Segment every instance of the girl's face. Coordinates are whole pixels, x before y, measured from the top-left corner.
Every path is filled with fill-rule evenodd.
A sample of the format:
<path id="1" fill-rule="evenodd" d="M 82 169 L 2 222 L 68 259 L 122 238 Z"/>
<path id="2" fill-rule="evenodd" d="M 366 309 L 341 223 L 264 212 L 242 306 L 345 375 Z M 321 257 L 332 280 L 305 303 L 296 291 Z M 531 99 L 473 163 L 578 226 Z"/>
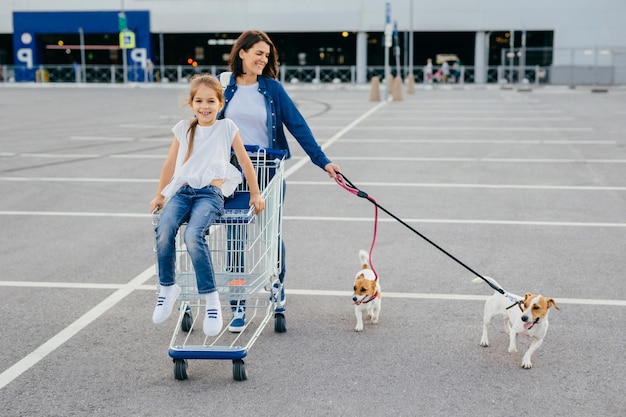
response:
<path id="1" fill-rule="evenodd" d="M 223 104 L 220 102 L 214 89 L 206 85 L 201 85 L 198 89 L 191 102 L 191 107 L 193 112 L 197 119 L 200 126 L 210 126 L 215 122 L 217 115 Z"/>
<path id="2" fill-rule="evenodd" d="M 239 56 L 242 60 L 244 73 L 248 75 L 255 75 L 259 76 L 262 75 L 264 69 L 267 64 L 270 53 L 270 47 L 265 41 L 259 41 L 246 51 L 242 49 L 239 52 Z"/>

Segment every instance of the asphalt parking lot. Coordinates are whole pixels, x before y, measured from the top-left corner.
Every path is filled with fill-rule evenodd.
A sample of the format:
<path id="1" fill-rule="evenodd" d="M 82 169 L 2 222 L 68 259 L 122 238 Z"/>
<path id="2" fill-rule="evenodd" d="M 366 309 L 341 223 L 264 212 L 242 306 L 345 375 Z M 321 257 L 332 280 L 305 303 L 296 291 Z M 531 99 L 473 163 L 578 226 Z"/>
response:
<path id="1" fill-rule="evenodd" d="M 626 371 L 624 325 L 626 318 L 626 89 L 616 88 L 597 94 L 586 88 L 549 87 L 523 91 L 496 88 L 422 88 L 396 102 L 369 102 L 369 87 L 288 86 L 326 152 L 350 180 L 401 219 L 479 273 L 495 278 L 512 293 L 537 292 L 554 298 L 561 309 L 550 312 L 550 328 L 543 346 L 533 355 L 533 369 L 521 369 L 521 358 L 529 343 L 520 339 L 518 353 L 507 353 L 508 339 L 498 319 L 493 322 L 490 348 L 479 347 L 484 299 L 492 292 L 488 286 L 472 284 L 473 274 L 383 212 L 380 217 L 373 257 L 384 294 L 380 322 L 356 334 L 351 292 L 354 275 L 359 266 L 358 250 L 370 248 L 375 206 L 346 192 L 304 158 L 303 150 L 292 140 L 293 157 L 288 163 L 283 227 L 287 249 L 287 333 L 275 333 L 269 325 L 246 357 L 248 381 L 234 382 L 229 361 L 190 360 L 188 380 L 175 380 L 167 350 L 176 319 L 155 326 L 151 320 L 156 284 L 149 204 L 171 139 L 170 128 L 189 113 L 181 103 L 185 86 L 71 87 L 1 85 L 0 90 L 0 227 L 3 236 L 0 245 L 0 403 L 6 416 L 170 416 L 214 415 L 293 416 L 495 416 L 534 413 L 551 416 L 625 416 Z"/>

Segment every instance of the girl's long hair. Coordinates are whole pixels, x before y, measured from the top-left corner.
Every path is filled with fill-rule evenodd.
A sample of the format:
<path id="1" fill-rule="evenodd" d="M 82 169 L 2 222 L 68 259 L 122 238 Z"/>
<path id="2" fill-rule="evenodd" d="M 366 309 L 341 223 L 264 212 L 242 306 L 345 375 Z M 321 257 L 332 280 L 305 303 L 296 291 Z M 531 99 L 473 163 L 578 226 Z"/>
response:
<path id="1" fill-rule="evenodd" d="M 210 74 L 203 73 L 194 75 L 190 78 L 190 84 L 189 95 L 187 103 L 192 108 L 194 98 L 200 86 L 206 86 L 214 90 L 219 101 L 223 105 L 224 101 L 224 97 L 221 83 L 216 77 Z M 194 118 L 190 123 L 190 125 L 186 133 L 188 140 L 188 147 L 184 162 L 188 160 L 192 153 L 196 128 L 198 124 L 197 118 Z"/>
<path id="2" fill-rule="evenodd" d="M 268 44 L 270 49 L 267 65 L 264 67 L 262 75 L 269 78 L 276 79 L 278 76 L 278 60 L 276 48 L 270 38 L 265 32 L 258 30 L 248 30 L 241 34 L 236 41 L 231 50 L 229 58 L 229 66 L 235 78 L 244 74 L 243 63 L 239 55 L 240 50 L 248 51 L 253 45 L 259 42 L 264 42 Z"/>

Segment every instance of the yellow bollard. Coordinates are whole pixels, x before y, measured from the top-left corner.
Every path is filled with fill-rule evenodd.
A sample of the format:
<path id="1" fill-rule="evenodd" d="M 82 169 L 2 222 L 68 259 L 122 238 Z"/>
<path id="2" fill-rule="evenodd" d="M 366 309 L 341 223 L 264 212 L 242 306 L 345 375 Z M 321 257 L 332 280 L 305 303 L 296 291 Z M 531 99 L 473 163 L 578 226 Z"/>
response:
<path id="1" fill-rule="evenodd" d="M 378 76 L 373 76 L 371 79 L 371 87 L 370 92 L 369 101 L 379 101 L 381 100 L 380 93 L 380 80 Z"/>
<path id="2" fill-rule="evenodd" d="M 389 81 L 391 81 L 392 91 L 392 95 L 393 101 L 401 101 L 403 100 L 402 89 L 402 80 L 401 76 L 397 75 L 399 76 L 394 77 Z"/>

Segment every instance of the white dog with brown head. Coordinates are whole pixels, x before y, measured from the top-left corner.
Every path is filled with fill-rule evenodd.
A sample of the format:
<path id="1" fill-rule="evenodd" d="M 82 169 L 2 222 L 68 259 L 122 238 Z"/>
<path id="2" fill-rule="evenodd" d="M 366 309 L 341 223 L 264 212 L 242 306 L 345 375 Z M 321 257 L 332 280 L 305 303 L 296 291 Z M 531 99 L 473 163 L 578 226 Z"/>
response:
<path id="1" fill-rule="evenodd" d="M 377 324 L 381 308 L 381 291 L 377 276 L 370 267 L 368 253 L 363 250 L 359 250 L 359 257 L 361 262 L 362 268 L 356 275 L 354 283 L 354 287 L 353 300 L 355 308 L 355 313 L 357 322 L 355 327 L 355 331 L 359 332 L 363 330 L 363 322 L 362 315 L 365 311 L 373 324 Z"/>
<path id="2" fill-rule="evenodd" d="M 496 291 L 486 302 L 484 307 L 483 330 L 480 345 L 485 347 L 489 346 L 488 335 L 488 327 L 493 317 L 499 314 L 504 316 L 505 331 L 509 336 L 509 352 L 517 352 L 516 338 L 518 334 L 531 338 L 532 342 L 522 360 L 522 367 L 528 369 L 532 367 L 531 356 L 542 344 L 548 329 L 548 320 L 549 310 L 552 306 L 559 310 L 557 303 L 553 299 L 536 294 L 526 293 L 524 297 L 520 297 L 514 294 L 508 294 L 520 301 L 516 304 L 511 302 L 509 298 Z M 499 284 L 492 278 L 484 277 L 499 288 Z M 475 278 L 472 282 L 477 283 L 484 282 L 479 278 Z"/>

